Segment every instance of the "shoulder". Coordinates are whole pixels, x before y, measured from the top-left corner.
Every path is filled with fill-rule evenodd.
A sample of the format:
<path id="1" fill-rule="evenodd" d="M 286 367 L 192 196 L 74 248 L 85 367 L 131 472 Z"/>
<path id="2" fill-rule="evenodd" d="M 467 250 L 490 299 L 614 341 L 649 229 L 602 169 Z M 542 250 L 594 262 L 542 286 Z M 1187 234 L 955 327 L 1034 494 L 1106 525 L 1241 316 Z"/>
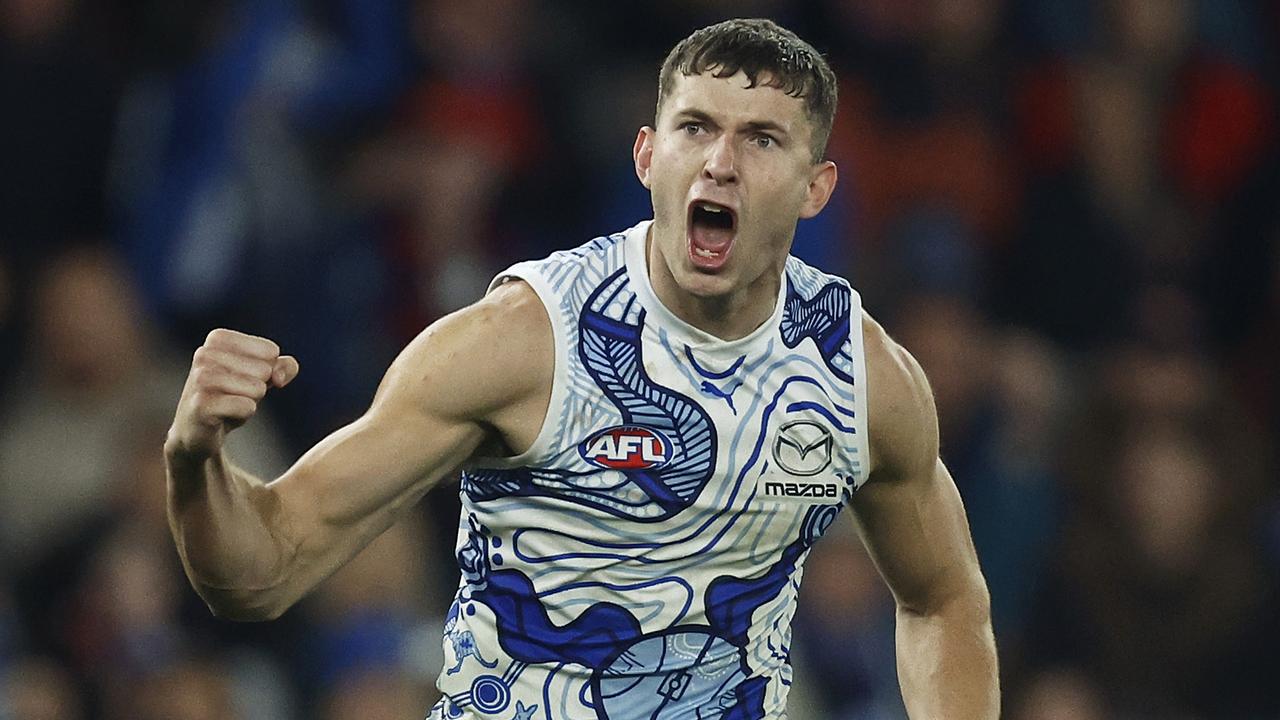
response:
<path id="1" fill-rule="evenodd" d="M 828 286 L 835 285 L 843 288 L 855 294 L 849 282 L 844 278 L 824 271 L 807 263 L 794 255 L 788 255 L 785 265 L 785 276 L 799 295 L 807 297 L 813 296 L 819 290 Z"/>
<path id="2" fill-rule="evenodd" d="M 514 265 L 498 275 L 498 279 L 509 277 L 525 277 L 532 274 L 545 276 L 549 281 L 555 283 L 567 276 L 572 276 L 584 270 L 618 267 L 623 263 L 625 243 L 628 234 L 641 226 L 635 228 L 605 236 L 596 237 L 574 248 L 555 251 L 541 259 L 527 260 Z"/>
<path id="3" fill-rule="evenodd" d="M 526 282 L 514 279 L 499 283 L 480 300 L 437 321 L 420 333 L 402 352 L 388 372 L 378 396 L 394 394 L 398 399 L 429 405 L 436 413 L 461 419 L 482 420 L 542 391 L 551 380 L 554 358 L 553 337 L 548 314 L 540 298 Z"/>
<path id="4" fill-rule="evenodd" d="M 937 415 L 933 395 L 926 376 L 916 359 L 901 345 L 891 338 L 880 323 L 864 310 L 861 321 L 867 382 L 868 417 L 873 476 L 911 476 L 916 471 L 930 467 L 937 461 L 939 448 Z"/>
<path id="5" fill-rule="evenodd" d="M 536 340 L 547 328 L 547 313 L 542 300 L 527 282 L 517 277 L 509 277 L 497 281 L 483 298 L 445 318 L 443 322 L 469 337 L 471 343 L 492 346 L 501 346 L 524 340 Z"/>

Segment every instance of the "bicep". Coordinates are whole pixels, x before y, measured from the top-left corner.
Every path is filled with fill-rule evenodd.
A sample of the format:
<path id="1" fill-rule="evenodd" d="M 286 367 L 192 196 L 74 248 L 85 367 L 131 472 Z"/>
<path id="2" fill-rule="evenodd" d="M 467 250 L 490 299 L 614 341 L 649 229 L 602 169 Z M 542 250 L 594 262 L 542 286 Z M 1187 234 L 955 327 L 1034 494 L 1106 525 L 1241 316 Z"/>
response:
<path id="1" fill-rule="evenodd" d="M 868 367 L 868 396 L 873 469 L 870 479 L 854 494 L 853 507 L 863 541 L 901 606 L 912 610 L 927 610 L 970 588 L 980 577 L 963 504 L 953 479 L 940 458 L 937 412 L 927 378 L 912 355 L 886 335 L 879 325 L 867 318 L 863 325 Z"/>
<path id="2" fill-rule="evenodd" d="M 464 461 L 484 438 L 484 431 L 478 423 L 426 412 L 372 408 L 365 415 L 333 433 L 310 450 L 272 486 L 286 504 L 296 509 L 308 526 L 349 527 L 383 511 L 390 519 L 404 507 L 416 501 L 446 474 Z"/>
<path id="3" fill-rule="evenodd" d="M 488 436 L 492 418 L 530 392 L 530 383 L 508 366 L 518 360 L 492 327 L 520 316 L 511 312 L 510 304 L 486 301 L 440 320 L 408 345 L 388 370 L 367 413 L 329 436 L 309 451 L 271 487 L 292 514 L 300 537 L 329 530 L 347 531 L 353 527 L 379 530 L 390 524 L 402 509 L 414 503 L 435 484 L 469 458 Z"/>
<path id="4" fill-rule="evenodd" d="M 875 477 L 855 493 L 853 508 L 860 534 L 873 560 L 900 605 L 909 610 L 927 612 L 964 591 L 979 572 L 962 501 L 950 474 L 942 462 L 936 459 L 930 468 L 912 476 Z"/>

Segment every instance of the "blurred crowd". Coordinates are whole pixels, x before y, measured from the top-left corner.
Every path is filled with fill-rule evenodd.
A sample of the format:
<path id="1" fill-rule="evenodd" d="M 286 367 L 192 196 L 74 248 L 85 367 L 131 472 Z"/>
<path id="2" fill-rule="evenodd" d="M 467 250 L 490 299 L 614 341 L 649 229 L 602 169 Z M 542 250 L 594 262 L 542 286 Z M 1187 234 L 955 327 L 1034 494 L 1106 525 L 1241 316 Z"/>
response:
<path id="1" fill-rule="evenodd" d="M 301 360 L 302 375 L 231 439 L 237 463 L 270 477 L 328 431 L 360 414 L 394 353 L 433 318 L 476 299 L 497 269 L 630 226 L 649 215 L 648 196 L 631 173 L 634 131 L 652 120 L 658 66 L 667 49 L 694 28 L 731 16 L 770 16 L 809 39 L 837 69 L 842 99 L 829 153 L 842 168 L 836 198 L 819 218 L 801 223 L 794 252 L 853 281 L 868 308 L 926 367 L 938 399 L 944 457 L 958 481 L 991 591 L 1008 717 L 1017 720 L 1132 718 L 1280 718 L 1280 486 L 1276 481 L 1280 414 L 1280 6 L 1275 0 L 652 0 L 643 4 L 556 0 L 0 0 L 0 718 L 7 720 L 265 720 L 421 718 L 434 698 L 444 611 L 456 585 L 457 484 L 448 484 L 277 623 L 240 625 L 213 619 L 185 583 L 164 519 L 162 444 L 192 349 L 217 325 L 271 337 Z M 847 522 L 811 555 L 794 632 L 795 720 L 904 718 L 894 670 L 893 604 Z"/>

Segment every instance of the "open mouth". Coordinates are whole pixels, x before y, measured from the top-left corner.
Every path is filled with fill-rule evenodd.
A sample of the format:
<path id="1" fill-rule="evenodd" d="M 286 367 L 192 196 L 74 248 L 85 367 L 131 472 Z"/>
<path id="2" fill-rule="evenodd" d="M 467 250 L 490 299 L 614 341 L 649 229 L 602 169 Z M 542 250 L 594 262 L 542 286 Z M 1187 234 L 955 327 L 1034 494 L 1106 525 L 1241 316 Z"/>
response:
<path id="1" fill-rule="evenodd" d="M 708 201 L 698 200 L 690 204 L 688 221 L 689 249 L 690 258 L 696 266 L 706 269 L 717 269 L 723 265 L 731 249 L 736 232 L 736 213 L 729 207 Z"/>

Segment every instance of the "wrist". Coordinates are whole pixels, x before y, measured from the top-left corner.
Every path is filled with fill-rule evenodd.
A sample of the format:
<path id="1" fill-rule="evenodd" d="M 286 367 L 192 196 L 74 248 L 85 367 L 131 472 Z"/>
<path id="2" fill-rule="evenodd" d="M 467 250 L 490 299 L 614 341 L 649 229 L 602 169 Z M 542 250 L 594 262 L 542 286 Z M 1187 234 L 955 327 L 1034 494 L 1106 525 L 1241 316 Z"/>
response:
<path id="1" fill-rule="evenodd" d="M 221 442 L 194 442 L 189 438 L 185 438 L 174 428 L 170 428 L 165 439 L 164 448 L 165 457 L 171 468 L 195 467 L 219 455 L 221 451 Z"/>

